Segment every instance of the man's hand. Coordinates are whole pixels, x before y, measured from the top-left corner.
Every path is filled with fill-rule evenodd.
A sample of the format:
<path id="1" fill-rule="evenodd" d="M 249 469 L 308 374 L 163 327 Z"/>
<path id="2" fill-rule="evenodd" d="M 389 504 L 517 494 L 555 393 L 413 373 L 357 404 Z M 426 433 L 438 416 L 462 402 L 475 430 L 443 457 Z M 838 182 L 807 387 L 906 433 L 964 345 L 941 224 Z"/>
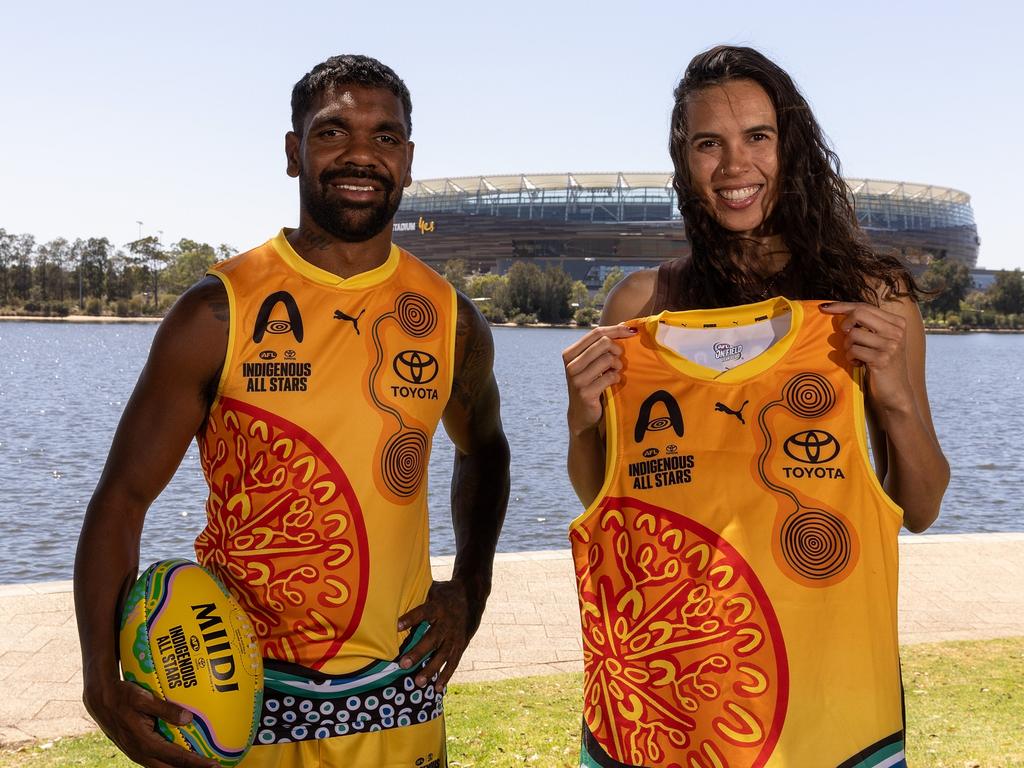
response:
<path id="1" fill-rule="evenodd" d="M 429 660 L 415 678 L 416 684 L 422 688 L 436 675 L 434 687 L 437 692 L 442 692 L 456 669 L 471 638 L 479 626 L 482 612 L 482 601 L 471 601 L 465 583 L 453 579 L 449 581 L 434 581 L 424 603 L 399 617 L 398 630 L 407 630 L 422 622 L 428 622 L 430 629 L 401 659 L 400 666 L 406 670 L 416 666 L 429 656 Z"/>
<path id="2" fill-rule="evenodd" d="M 156 720 L 160 719 L 175 725 L 187 725 L 192 719 L 192 714 L 186 709 L 156 697 L 150 692 L 132 683 L 119 681 L 102 693 L 97 693 L 87 690 L 84 699 L 86 709 L 110 740 L 132 760 L 148 768 L 219 768 L 219 763 L 189 751 L 164 739 L 156 730 Z"/>

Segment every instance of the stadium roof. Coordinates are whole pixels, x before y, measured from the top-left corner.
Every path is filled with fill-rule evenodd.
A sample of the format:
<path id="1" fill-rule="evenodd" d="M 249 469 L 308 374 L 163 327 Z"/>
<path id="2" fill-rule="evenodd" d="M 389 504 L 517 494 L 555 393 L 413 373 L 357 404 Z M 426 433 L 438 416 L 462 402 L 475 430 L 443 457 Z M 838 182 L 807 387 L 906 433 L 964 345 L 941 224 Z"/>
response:
<path id="1" fill-rule="evenodd" d="M 466 194 L 471 195 L 540 190 L 589 189 L 625 189 L 656 188 L 672 189 L 672 173 L 650 173 L 618 172 L 603 173 L 521 174 L 455 177 L 415 180 L 405 194 L 414 197 L 428 198 L 439 195 Z M 967 193 L 949 188 L 909 182 L 847 178 L 846 182 L 853 194 L 895 198 L 903 200 L 925 200 L 969 204 L 971 198 Z"/>

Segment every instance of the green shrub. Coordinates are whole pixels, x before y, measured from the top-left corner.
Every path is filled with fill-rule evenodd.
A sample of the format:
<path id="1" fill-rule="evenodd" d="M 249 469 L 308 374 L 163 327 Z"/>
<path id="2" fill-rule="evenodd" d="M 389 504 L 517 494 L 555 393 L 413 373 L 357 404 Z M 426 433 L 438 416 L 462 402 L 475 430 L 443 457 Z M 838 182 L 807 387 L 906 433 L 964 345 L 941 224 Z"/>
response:
<path id="1" fill-rule="evenodd" d="M 507 316 L 501 307 L 497 306 L 494 302 L 489 301 L 487 302 L 479 302 L 478 307 L 483 315 L 490 323 L 503 324 L 507 322 Z"/>
<path id="2" fill-rule="evenodd" d="M 513 323 L 519 326 L 536 324 L 538 321 L 536 314 L 530 313 L 524 313 L 520 312 L 511 319 Z"/>
<path id="3" fill-rule="evenodd" d="M 596 308 L 590 307 L 580 307 L 574 314 L 574 320 L 577 326 L 586 327 L 592 326 L 598 323 L 600 318 L 600 313 Z"/>

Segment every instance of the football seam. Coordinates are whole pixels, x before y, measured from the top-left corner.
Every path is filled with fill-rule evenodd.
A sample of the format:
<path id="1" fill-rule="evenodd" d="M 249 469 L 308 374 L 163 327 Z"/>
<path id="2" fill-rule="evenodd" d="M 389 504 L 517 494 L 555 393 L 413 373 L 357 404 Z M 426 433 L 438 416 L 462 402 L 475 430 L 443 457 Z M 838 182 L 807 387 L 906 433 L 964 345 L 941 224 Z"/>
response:
<path id="1" fill-rule="evenodd" d="M 151 594 L 152 580 L 156 568 L 150 570 L 147 576 L 146 589 L 145 593 L 146 597 L 143 604 L 143 620 L 145 625 L 146 639 L 146 644 L 151 653 L 153 653 L 152 639 L 150 634 L 149 615 L 149 598 Z M 167 697 L 161 682 L 159 673 L 156 667 L 156 654 L 153 654 L 155 684 L 159 690 L 160 697 L 167 702 Z"/>
<path id="2" fill-rule="evenodd" d="M 149 597 L 151 593 L 152 581 L 156 568 L 152 568 L 147 576 L 146 591 L 146 598 L 143 605 L 143 618 L 146 629 L 146 641 L 151 653 L 153 652 L 149 621 Z M 156 656 L 154 653 L 154 677 L 161 699 L 168 703 L 169 700 L 162 686 L 159 673 L 156 668 Z M 188 740 L 183 735 L 180 726 L 162 719 L 164 718 L 157 718 L 163 720 L 172 731 L 178 732 L 190 752 L 197 754 Z M 183 705 L 175 704 L 183 709 L 185 708 Z M 194 718 L 196 713 L 192 713 Z"/>

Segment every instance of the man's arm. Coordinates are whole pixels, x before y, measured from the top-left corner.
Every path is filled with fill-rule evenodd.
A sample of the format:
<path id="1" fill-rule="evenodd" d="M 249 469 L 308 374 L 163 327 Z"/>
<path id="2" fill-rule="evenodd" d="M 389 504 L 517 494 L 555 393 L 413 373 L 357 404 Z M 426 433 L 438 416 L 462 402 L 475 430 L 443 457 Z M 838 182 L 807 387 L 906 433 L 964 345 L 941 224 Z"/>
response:
<path id="1" fill-rule="evenodd" d="M 451 490 L 451 503 L 456 545 L 456 556 L 451 581 L 433 582 L 425 603 L 402 616 L 398 628 L 405 630 L 425 620 L 431 625 L 430 631 L 402 658 L 403 668 L 411 668 L 430 652 L 434 654 L 417 677 L 417 684 L 424 685 L 435 674 L 439 675 L 434 687 L 440 692 L 450 679 L 479 624 L 491 587 L 493 559 L 509 496 L 509 448 L 500 421 L 498 388 L 493 374 L 493 342 L 488 324 L 470 300 L 458 293 L 458 311 L 454 377 L 452 394 L 443 416 L 444 425 L 456 448 Z"/>
<path id="2" fill-rule="evenodd" d="M 87 710 L 106 734 L 132 759 L 151 768 L 218 765 L 166 741 L 154 729 L 155 717 L 180 725 L 190 721 L 191 715 L 178 706 L 159 700 L 138 686 L 120 680 L 117 645 L 118 611 L 125 595 L 138 576 L 140 535 L 147 509 L 173 475 L 190 442 L 204 421 L 226 352 L 228 323 L 227 298 L 221 281 L 207 277 L 184 294 L 159 326 L 147 362 L 119 423 L 102 475 L 87 509 L 77 550 L 74 575 L 75 606 L 83 658 L 84 700 Z"/>

